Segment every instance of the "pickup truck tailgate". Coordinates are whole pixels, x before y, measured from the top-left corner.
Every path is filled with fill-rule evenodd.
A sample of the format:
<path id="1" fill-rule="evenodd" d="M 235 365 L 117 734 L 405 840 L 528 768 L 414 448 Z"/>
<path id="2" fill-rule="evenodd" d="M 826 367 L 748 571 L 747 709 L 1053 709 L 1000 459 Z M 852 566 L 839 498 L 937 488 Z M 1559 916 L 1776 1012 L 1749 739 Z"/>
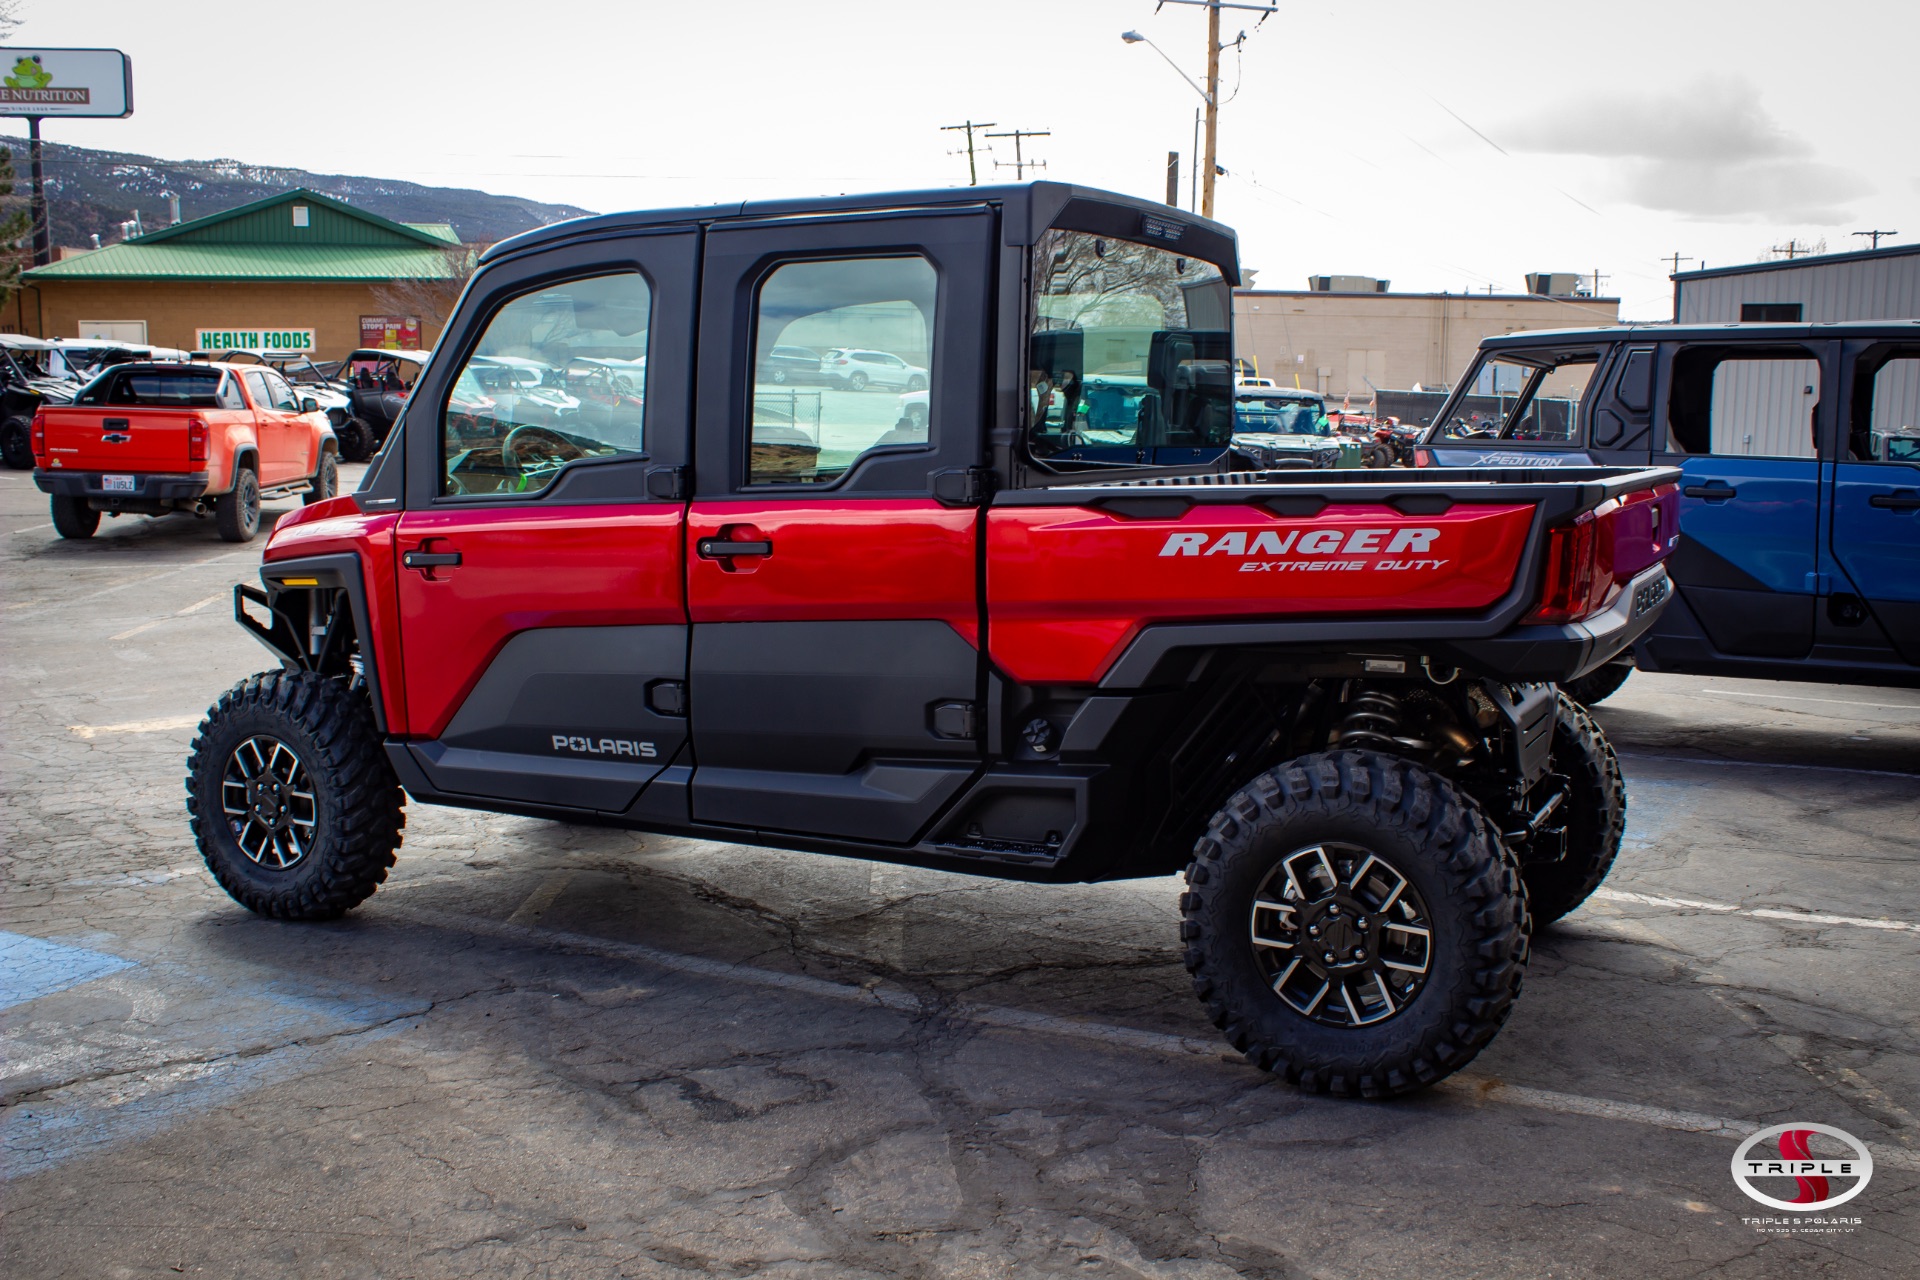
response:
<path id="1" fill-rule="evenodd" d="M 186 472 L 205 468 L 204 453 L 201 461 L 189 461 L 189 421 L 196 416 L 193 410 L 132 407 L 42 408 L 46 464 L 49 468 L 105 472 Z"/>

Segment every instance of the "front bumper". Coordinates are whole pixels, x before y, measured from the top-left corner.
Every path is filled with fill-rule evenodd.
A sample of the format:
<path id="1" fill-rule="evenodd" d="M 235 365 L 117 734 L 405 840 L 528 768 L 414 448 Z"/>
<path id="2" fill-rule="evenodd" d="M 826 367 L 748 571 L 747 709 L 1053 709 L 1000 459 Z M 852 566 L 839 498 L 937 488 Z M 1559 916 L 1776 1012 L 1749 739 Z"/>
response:
<path id="1" fill-rule="evenodd" d="M 190 503 L 204 494 L 210 482 L 210 473 L 133 473 L 133 489 L 109 491 L 104 487 L 104 476 L 129 474 L 36 468 L 33 474 L 36 486 L 43 492 L 57 496 L 82 497 L 104 510 L 129 509 L 157 504 Z"/>

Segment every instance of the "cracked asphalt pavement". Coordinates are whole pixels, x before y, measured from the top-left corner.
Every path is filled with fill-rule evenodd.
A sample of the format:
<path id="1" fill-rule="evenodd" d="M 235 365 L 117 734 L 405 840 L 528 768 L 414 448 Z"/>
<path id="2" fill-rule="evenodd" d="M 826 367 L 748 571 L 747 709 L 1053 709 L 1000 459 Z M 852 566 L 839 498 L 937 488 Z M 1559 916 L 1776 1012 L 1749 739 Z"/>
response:
<path id="1" fill-rule="evenodd" d="M 0 779 L 1 1175 L 0 1266 L 8 1276 L 1168 1277 L 1911 1276 L 1920 1247 L 1920 692 L 1637 675 L 1598 714 L 1623 755 L 1631 792 L 1628 845 L 1602 894 L 1541 938 L 1512 1021 L 1467 1074 L 1414 1099 L 1375 1105 L 1305 1097 L 1234 1058 L 1202 1015 L 1178 959 L 1174 879 L 1051 888 L 414 805 L 393 879 L 348 919 L 316 927 L 259 920 L 221 894 L 197 859 L 182 810 L 185 748 L 204 707 L 269 656 L 231 622 L 228 591 L 260 558 L 189 518 L 109 520 L 91 543 L 60 543 L 28 475 L 0 472 Z M 1765 1231 L 1728 1171 L 1742 1136 L 1788 1120 L 1836 1125 L 1870 1144 L 1877 1169 L 1839 1231 Z"/>

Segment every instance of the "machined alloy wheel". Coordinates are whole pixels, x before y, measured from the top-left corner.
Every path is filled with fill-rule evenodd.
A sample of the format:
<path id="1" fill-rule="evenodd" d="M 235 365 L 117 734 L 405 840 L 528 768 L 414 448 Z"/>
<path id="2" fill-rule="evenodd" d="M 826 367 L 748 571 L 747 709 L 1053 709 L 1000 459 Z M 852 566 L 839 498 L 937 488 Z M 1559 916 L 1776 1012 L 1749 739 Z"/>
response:
<path id="1" fill-rule="evenodd" d="M 297 754 L 279 739 L 263 733 L 246 738 L 230 752 L 222 777 L 222 809 L 240 852 L 256 865 L 284 870 L 304 860 L 314 843 L 318 814 L 317 801 L 309 773 Z"/>
<path id="2" fill-rule="evenodd" d="M 1185 963 L 1213 1022 L 1252 1063 L 1312 1091 L 1371 1098 L 1390 1097 L 1430 1085 L 1473 1060 L 1503 1024 L 1521 985 L 1529 946 L 1526 891 L 1515 856 L 1476 802 L 1444 776 L 1417 763 L 1373 752 L 1348 750 L 1300 756 L 1256 776 L 1224 803 L 1197 842 L 1181 902 Z"/>
<path id="3" fill-rule="evenodd" d="M 1424 903 L 1409 879 L 1388 860 L 1354 844 L 1332 842 L 1304 847 L 1281 858 L 1255 893 L 1250 922 L 1250 941 L 1275 994 L 1297 1013 L 1328 1027 L 1357 1027 L 1385 1021 L 1412 1003 L 1424 985 L 1433 963 L 1433 929 Z"/>
<path id="4" fill-rule="evenodd" d="M 856 371 L 848 376 L 848 388 L 855 392 L 864 391 L 868 384 L 868 377 L 864 372 Z"/>

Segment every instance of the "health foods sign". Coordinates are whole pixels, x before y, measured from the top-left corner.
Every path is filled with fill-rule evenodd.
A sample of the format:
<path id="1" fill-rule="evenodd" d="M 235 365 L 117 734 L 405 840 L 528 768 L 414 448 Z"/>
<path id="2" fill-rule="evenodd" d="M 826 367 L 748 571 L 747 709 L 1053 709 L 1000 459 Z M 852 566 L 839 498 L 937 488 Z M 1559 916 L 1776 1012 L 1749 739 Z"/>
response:
<path id="1" fill-rule="evenodd" d="M 132 113 L 131 62 L 119 50 L 103 49 L 41 48 L 0 48 L 0 115 L 23 117 L 126 117 Z"/>
<path id="2" fill-rule="evenodd" d="M 200 351 L 211 352 L 242 350 L 269 352 L 310 353 L 315 349 L 315 330 L 310 328 L 269 328 L 265 329 L 197 329 L 195 348 Z"/>

